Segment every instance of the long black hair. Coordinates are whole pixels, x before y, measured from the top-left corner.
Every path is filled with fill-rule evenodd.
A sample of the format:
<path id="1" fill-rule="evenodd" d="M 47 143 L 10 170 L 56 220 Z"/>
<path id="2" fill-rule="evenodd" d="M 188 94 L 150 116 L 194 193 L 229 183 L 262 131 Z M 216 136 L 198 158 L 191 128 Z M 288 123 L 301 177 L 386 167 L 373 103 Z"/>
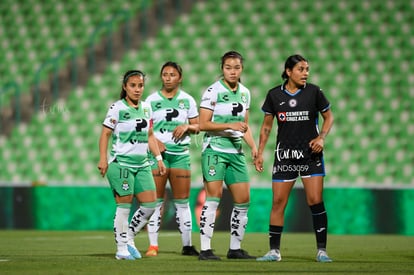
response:
<path id="1" fill-rule="evenodd" d="M 221 69 L 223 69 L 224 64 L 227 59 L 230 58 L 235 58 L 239 59 L 242 66 L 243 68 L 243 63 L 244 59 L 242 55 L 239 52 L 235 51 L 227 51 L 221 58 Z M 241 82 L 241 79 L 239 78 L 238 82 Z"/>
<path id="2" fill-rule="evenodd" d="M 120 99 L 124 99 L 126 96 L 126 92 L 124 88 L 124 86 L 128 81 L 129 77 L 136 75 L 141 76 L 145 81 L 145 75 L 142 71 L 138 70 L 130 70 L 125 73 L 123 78 L 121 91 L 120 95 Z"/>
<path id="3" fill-rule="evenodd" d="M 304 57 L 298 54 L 293 55 L 289 56 L 285 62 L 284 70 L 282 74 L 281 75 L 282 79 L 286 80 L 289 78 L 286 72 L 286 69 L 288 69 L 292 70 L 296 64 L 302 61 L 308 62 Z"/>
<path id="4" fill-rule="evenodd" d="M 160 76 L 162 76 L 162 73 L 165 67 L 171 67 L 175 68 L 178 72 L 181 78 L 183 73 L 182 67 L 176 62 L 172 61 L 167 61 L 162 67 L 160 71 Z"/>
<path id="5" fill-rule="evenodd" d="M 242 66 L 243 64 L 243 60 L 244 60 L 242 55 L 236 51 L 227 51 L 221 58 L 221 68 L 222 70 L 226 59 L 231 58 L 238 58 L 241 62 Z"/>

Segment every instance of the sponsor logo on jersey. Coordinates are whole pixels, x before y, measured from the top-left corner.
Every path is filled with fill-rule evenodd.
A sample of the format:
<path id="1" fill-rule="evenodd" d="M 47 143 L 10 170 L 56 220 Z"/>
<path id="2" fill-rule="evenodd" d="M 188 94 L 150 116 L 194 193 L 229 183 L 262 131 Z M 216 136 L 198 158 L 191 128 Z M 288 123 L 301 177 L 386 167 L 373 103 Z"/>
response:
<path id="1" fill-rule="evenodd" d="M 307 165 L 288 165 L 278 164 L 280 165 L 275 165 L 273 168 L 273 174 L 275 174 L 279 172 L 305 172 L 309 170 L 309 166 Z"/>
<path id="2" fill-rule="evenodd" d="M 297 159 L 295 160 L 303 159 L 304 157 L 304 151 L 302 150 L 286 148 L 282 148 L 280 144 L 281 143 L 278 143 L 275 151 L 278 161 L 280 161 L 286 159 Z"/>
<path id="3" fill-rule="evenodd" d="M 209 103 L 211 107 L 214 107 L 216 104 L 216 102 L 212 101 L 210 97 L 205 97 L 201 99 L 201 102 L 211 101 Z"/>
<path id="4" fill-rule="evenodd" d="M 178 117 L 179 115 L 179 111 L 175 110 L 177 109 L 171 108 L 169 108 L 165 110 L 166 114 L 165 118 L 167 122 L 168 121 L 172 121 L 172 119 Z"/>
<path id="5" fill-rule="evenodd" d="M 153 108 L 156 110 L 160 109 L 162 106 L 161 102 L 156 102 L 158 103 L 153 104 Z"/>
<path id="6" fill-rule="evenodd" d="M 135 130 L 138 132 L 142 132 L 142 130 L 146 128 L 148 125 L 148 124 L 147 120 L 139 118 L 136 119 Z M 151 123 L 151 120 L 148 122 Z"/>
<path id="7" fill-rule="evenodd" d="M 278 112 L 277 117 L 278 115 L 278 119 L 280 122 L 291 121 L 305 121 L 309 120 L 309 111 L 295 111 L 291 112 Z"/>
<path id="8" fill-rule="evenodd" d="M 278 120 L 284 122 L 282 121 L 286 121 L 286 112 L 278 112 L 277 117 L 278 115 Z"/>

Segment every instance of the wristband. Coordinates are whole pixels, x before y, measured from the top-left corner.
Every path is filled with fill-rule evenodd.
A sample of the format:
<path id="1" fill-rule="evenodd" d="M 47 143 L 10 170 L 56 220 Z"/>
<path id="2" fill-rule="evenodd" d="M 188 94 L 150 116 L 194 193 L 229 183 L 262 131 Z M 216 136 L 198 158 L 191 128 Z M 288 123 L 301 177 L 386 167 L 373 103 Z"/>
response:
<path id="1" fill-rule="evenodd" d="M 154 158 L 158 161 L 162 161 L 162 156 L 160 155 L 158 155 Z"/>

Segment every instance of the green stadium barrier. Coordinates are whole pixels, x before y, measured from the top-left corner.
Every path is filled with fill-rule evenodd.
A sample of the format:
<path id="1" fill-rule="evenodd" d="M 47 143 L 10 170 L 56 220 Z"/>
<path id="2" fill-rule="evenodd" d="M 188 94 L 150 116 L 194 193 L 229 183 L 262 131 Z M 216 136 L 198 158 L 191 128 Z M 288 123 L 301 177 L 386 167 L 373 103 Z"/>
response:
<path id="1" fill-rule="evenodd" d="M 9 229 L 14 227 L 13 218 L 13 208 L 14 210 L 13 203 L 13 192 L 14 188 L 10 187 L 4 187 L 0 189 L 0 228 L 4 228 Z"/>
<path id="2" fill-rule="evenodd" d="M 38 186 L 34 187 L 0 187 L 0 228 L 9 229 L 70 230 L 112 230 L 115 204 L 109 187 L 75 187 Z M 411 218 L 411 210 L 414 206 L 414 189 L 398 189 L 394 190 L 351 188 L 325 188 L 324 193 L 325 203 L 329 219 L 329 234 L 391 234 L 414 235 L 414 222 Z M 304 189 L 294 187 L 285 214 L 285 232 L 313 232 L 312 222 L 309 208 L 306 204 Z M 271 189 L 261 188 L 251 188 L 251 202 L 247 232 L 267 232 L 272 195 Z M 216 230 L 229 230 L 229 220 L 232 208 L 231 197 L 226 188 L 219 206 L 216 224 Z M 190 196 L 190 205 L 193 210 L 193 231 L 198 232 L 198 218 L 204 198 L 204 194 L 202 188 L 192 188 Z M 178 230 L 175 221 L 175 211 L 170 192 L 165 196 L 165 207 L 162 224 L 162 230 Z M 133 210 L 138 206 L 134 203 Z"/>

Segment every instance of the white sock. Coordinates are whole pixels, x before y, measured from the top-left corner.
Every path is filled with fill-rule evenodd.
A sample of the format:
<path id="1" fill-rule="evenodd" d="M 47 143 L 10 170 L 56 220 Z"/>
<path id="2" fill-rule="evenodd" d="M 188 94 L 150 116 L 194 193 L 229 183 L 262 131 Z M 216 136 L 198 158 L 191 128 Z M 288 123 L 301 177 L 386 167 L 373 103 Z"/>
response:
<path id="1" fill-rule="evenodd" d="M 245 205 L 241 206 L 234 206 L 233 210 L 232 211 L 230 225 L 231 234 L 230 241 L 230 249 L 234 249 L 233 250 L 242 248 L 241 247 L 241 242 L 243 239 L 248 219 L 247 214 L 248 210 L 248 206 Z"/>
<path id="2" fill-rule="evenodd" d="M 135 246 L 134 242 L 134 238 L 147 223 L 149 218 L 154 212 L 155 208 L 153 207 L 146 207 L 141 205 L 136 211 L 133 216 L 129 225 L 128 234 L 128 244 Z"/>
<path id="3" fill-rule="evenodd" d="M 147 227 L 148 236 L 150 245 L 153 246 L 158 246 L 158 238 L 162 215 L 161 217 L 161 210 L 163 205 L 163 201 L 162 199 L 157 201 L 157 205 L 156 205 L 154 213 L 151 216 L 148 222 Z"/>
<path id="4" fill-rule="evenodd" d="M 200 218 L 200 232 L 201 250 L 207 250 L 211 249 L 211 239 L 213 235 L 216 215 L 216 211 L 218 207 L 219 203 L 219 200 L 207 200 L 206 198 L 206 201 L 203 206 Z"/>
<path id="5" fill-rule="evenodd" d="M 128 255 L 129 253 L 127 249 L 127 245 L 128 237 L 127 239 L 128 225 L 128 221 L 130 210 L 130 208 L 126 208 L 127 206 L 128 205 L 123 205 L 121 206 L 117 206 L 114 219 L 114 230 L 115 240 L 117 247 L 117 253 L 123 255 Z"/>
<path id="6" fill-rule="evenodd" d="M 192 220 L 191 213 L 189 205 L 188 200 L 178 200 L 173 204 L 175 204 L 176 212 L 176 221 L 178 225 L 178 230 L 179 230 L 181 234 L 182 244 L 184 246 L 192 246 L 191 234 L 192 226 Z M 184 203 L 178 202 L 180 201 L 184 201 Z"/>

